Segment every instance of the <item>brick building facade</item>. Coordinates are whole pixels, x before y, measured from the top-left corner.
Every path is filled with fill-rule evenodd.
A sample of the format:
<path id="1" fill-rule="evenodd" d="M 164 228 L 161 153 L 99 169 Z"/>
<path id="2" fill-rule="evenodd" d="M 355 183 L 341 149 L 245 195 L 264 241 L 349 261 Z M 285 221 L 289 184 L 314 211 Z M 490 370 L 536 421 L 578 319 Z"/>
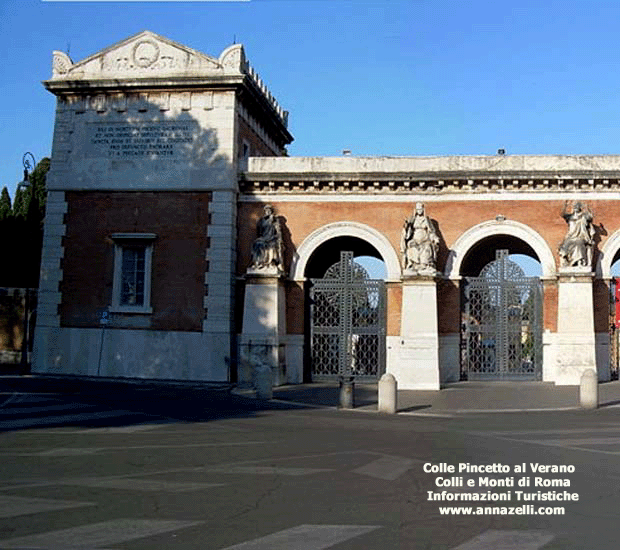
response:
<path id="1" fill-rule="evenodd" d="M 287 116 L 247 62 L 241 45 L 231 46 L 215 59 L 145 31 L 75 64 L 65 55 L 55 51 L 53 77 L 44 85 L 58 97 L 35 343 L 34 372 L 49 373 L 251 383 L 257 365 L 272 368 L 274 383 L 296 383 L 313 379 L 313 317 L 318 307 L 311 297 L 312 280 L 322 278 L 344 250 L 382 260 L 385 266 L 385 300 L 377 346 L 385 350 L 376 373 L 393 372 L 402 387 L 432 389 L 467 376 L 467 354 L 462 350 L 477 327 L 464 328 L 468 281 L 495 259 L 496 250 L 529 256 L 540 262 L 540 353 L 534 379 L 577 385 L 584 370 L 597 369 L 599 381 L 610 378 L 609 290 L 612 265 L 620 254 L 620 156 L 514 156 L 413 158 L 286 158 L 285 146 L 293 140 L 287 129 Z M 403 224 L 421 202 L 440 236 L 434 276 L 408 276 L 400 249 Z M 557 249 L 568 229 L 561 214 L 566 203 L 584 202 L 593 215 L 594 255 L 591 267 L 575 269 L 562 268 Z M 282 229 L 283 271 L 262 276 L 249 270 L 259 220 L 267 204 L 272 205 Z M 521 318 L 517 346 L 524 347 L 534 325 L 531 316 Z M 500 344 L 492 338 L 475 336 L 485 358 Z M 525 307 L 529 290 L 515 307 Z"/>

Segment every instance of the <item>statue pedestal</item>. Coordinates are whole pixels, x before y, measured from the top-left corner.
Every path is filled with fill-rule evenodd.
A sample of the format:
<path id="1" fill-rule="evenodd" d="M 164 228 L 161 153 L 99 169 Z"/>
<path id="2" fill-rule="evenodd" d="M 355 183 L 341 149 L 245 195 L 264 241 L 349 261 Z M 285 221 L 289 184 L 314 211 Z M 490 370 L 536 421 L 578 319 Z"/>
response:
<path id="1" fill-rule="evenodd" d="M 395 356 L 388 371 L 396 378 L 399 389 L 440 390 L 439 353 L 439 345 L 437 313 L 437 280 L 435 276 L 416 276 L 403 280 L 403 286 L 401 324 L 401 332 Z"/>
<path id="2" fill-rule="evenodd" d="M 246 276 L 242 331 L 240 341 L 240 358 L 238 372 L 238 384 L 242 387 L 257 387 L 257 373 L 266 366 L 271 369 L 273 385 L 277 386 L 286 383 L 286 375 L 284 339 L 286 333 L 285 310 L 285 295 L 283 281 L 276 269 L 273 273 L 264 270 L 249 272 Z"/>
<path id="3" fill-rule="evenodd" d="M 593 289 L 592 283 L 594 275 L 590 267 L 569 267 L 559 269 L 558 296 L 558 323 L 556 339 L 555 385 L 579 385 L 584 372 L 593 369 L 596 373 L 596 355 L 594 322 Z"/>

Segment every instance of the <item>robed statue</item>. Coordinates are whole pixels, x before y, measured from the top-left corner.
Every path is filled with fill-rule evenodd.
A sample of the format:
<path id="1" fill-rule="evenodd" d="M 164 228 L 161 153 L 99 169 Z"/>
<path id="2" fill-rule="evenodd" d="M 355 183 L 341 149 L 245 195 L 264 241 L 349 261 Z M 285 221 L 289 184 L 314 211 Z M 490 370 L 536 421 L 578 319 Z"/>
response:
<path id="1" fill-rule="evenodd" d="M 261 271 L 283 273 L 283 244 L 282 233 L 280 223 L 271 205 L 264 206 L 264 215 L 257 221 L 257 237 L 252 245 L 250 270 Z"/>
<path id="2" fill-rule="evenodd" d="M 595 233 L 592 221 L 593 217 L 592 214 L 586 205 L 580 202 L 575 202 L 570 213 L 568 209 L 568 201 L 566 201 L 561 214 L 569 226 L 565 238 L 558 247 L 558 251 L 561 267 L 579 267 L 592 266 L 593 257 L 594 237 Z"/>
<path id="3" fill-rule="evenodd" d="M 417 202 L 414 212 L 409 218 L 405 220 L 401 235 L 401 250 L 403 261 L 405 274 L 433 275 L 437 274 L 436 265 L 438 246 L 440 241 L 432 221 L 425 213 L 425 205 Z"/>

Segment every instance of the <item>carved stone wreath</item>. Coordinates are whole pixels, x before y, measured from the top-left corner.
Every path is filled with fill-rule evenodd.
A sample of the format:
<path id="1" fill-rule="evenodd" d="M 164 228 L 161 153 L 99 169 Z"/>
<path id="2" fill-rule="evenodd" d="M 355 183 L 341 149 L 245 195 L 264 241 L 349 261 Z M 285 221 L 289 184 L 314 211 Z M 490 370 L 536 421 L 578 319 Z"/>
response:
<path id="1" fill-rule="evenodd" d="M 159 58 L 160 50 L 157 43 L 151 40 L 142 40 L 135 44 L 133 48 L 132 55 L 133 60 L 136 66 L 143 68 L 146 68 L 152 65 Z"/>

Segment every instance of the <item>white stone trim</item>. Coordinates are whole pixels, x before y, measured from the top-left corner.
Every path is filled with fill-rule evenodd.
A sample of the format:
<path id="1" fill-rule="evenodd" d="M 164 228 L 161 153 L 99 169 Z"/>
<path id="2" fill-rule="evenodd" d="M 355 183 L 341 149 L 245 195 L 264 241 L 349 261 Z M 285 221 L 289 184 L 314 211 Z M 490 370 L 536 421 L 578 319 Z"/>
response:
<path id="1" fill-rule="evenodd" d="M 614 232 L 605 242 L 599 252 L 596 267 L 596 275 L 605 279 L 611 279 L 611 269 L 614 256 L 620 248 L 620 229 Z"/>
<path id="2" fill-rule="evenodd" d="M 240 195 L 239 202 L 245 203 L 286 202 L 296 203 L 300 202 L 327 203 L 331 202 L 342 203 L 346 202 L 365 203 L 381 201 L 391 203 L 409 203 L 422 202 L 426 203 L 459 202 L 482 202 L 515 201 L 584 201 L 609 200 L 618 194 L 618 190 L 583 192 L 566 192 L 561 190 L 557 192 L 536 191 L 502 192 L 491 191 L 487 192 L 456 191 L 439 194 L 426 194 L 411 192 L 390 192 L 382 188 L 375 192 L 370 191 L 361 193 L 352 191 L 345 194 L 339 191 L 312 192 L 306 191 L 301 192 L 276 190 L 270 193 L 253 193 L 249 190 Z M 297 180 L 291 178 L 291 183 Z"/>
<path id="3" fill-rule="evenodd" d="M 39 314 L 36 321 L 36 330 L 45 326 L 56 327 L 60 326 L 60 317 L 58 313 L 58 307 L 61 302 L 61 296 L 59 290 L 59 285 L 63 277 L 63 272 L 61 268 L 61 260 L 64 255 L 64 248 L 62 242 L 62 238 L 66 231 L 66 227 L 64 223 L 64 215 L 68 209 L 64 192 L 49 191 L 47 195 L 47 210 L 45 219 L 38 299 Z"/>
<path id="4" fill-rule="evenodd" d="M 153 240 L 156 239 L 156 235 L 152 233 L 117 233 L 110 236 L 114 242 L 114 269 L 113 284 L 112 303 L 109 309 L 112 312 L 123 313 L 142 313 L 151 314 L 153 310 L 150 303 L 151 299 L 152 253 L 153 255 Z M 134 306 L 121 304 L 122 257 L 123 253 L 123 248 L 129 244 L 138 242 L 143 246 L 145 251 L 144 282 L 144 289 L 143 304 Z"/>
<path id="5" fill-rule="evenodd" d="M 470 177 L 476 174 L 490 176 L 499 174 L 507 180 L 517 176 L 524 177 L 558 177 L 568 180 L 586 175 L 590 178 L 597 173 L 607 172 L 606 177 L 617 178 L 620 171 L 620 155 L 480 155 L 478 156 L 443 156 L 397 157 L 387 156 L 365 157 L 361 156 L 323 157 L 290 157 L 262 159 L 254 159 L 250 161 L 250 171 L 258 173 L 327 173 L 332 174 L 345 173 L 370 174 L 386 172 L 430 175 L 438 173 L 450 174 L 445 179 L 453 179 L 455 175 Z"/>
<path id="6" fill-rule="evenodd" d="M 365 224 L 349 221 L 342 221 L 328 224 L 314 231 L 302 242 L 293 258 L 290 270 L 290 278 L 297 281 L 303 281 L 306 266 L 312 255 L 320 245 L 333 238 L 345 236 L 356 237 L 369 243 L 378 251 L 386 265 L 387 275 L 386 281 L 401 281 L 401 267 L 398 255 L 389 241 L 384 235 L 375 229 Z"/>
<path id="7" fill-rule="evenodd" d="M 519 239 L 525 242 L 535 251 L 542 266 L 542 277 L 554 277 L 556 273 L 556 267 L 554 255 L 549 246 L 541 235 L 526 225 L 512 220 L 490 220 L 479 224 L 465 231 L 452 246 L 446 264 L 444 275 L 451 279 L 459 279 L 462 262 L 468 251 L 477 243 L 485 238 L 496 235 L 508 235 Z"/>
<path id="8" fill-rule="evenodd" d="M 234 311 L 234 277 L 236 258 L 236 211 L 237 197 L 234 191 L 214 191 L 209 202 L 209 212 L 211 219 L 207 231 L 210 242 L 206 252 L 206 258 L 209 263 L 208 270 L 205 274 L 205 283 L 209 292 L 202 300 L 207 313 L 203 322 L 203 332 L 218 333 L 224 333 L 227 339 L 227 354 L 230 354 L 230 342 Z"/>

